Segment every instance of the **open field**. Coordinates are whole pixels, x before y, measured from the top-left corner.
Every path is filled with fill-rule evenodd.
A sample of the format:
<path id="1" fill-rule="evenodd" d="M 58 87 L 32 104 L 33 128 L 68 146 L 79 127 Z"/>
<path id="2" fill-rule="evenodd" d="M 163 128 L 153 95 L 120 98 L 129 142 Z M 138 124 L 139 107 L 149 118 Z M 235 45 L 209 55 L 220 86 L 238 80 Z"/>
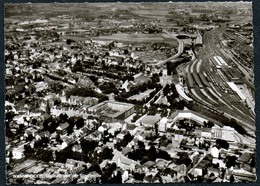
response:
<path id="1" fill-rule="evenodd" d="M 167 37 L 165 37 L 165 34 L 141 34 L 137 33 L 139 34 L 114 34 L 107 36 L 103 36 L 95 37 L 92 39 L 99 40 L 113 40 L 122 42 L 139 43 L 143 43 L 162 42 L 171 43 L 177 46 L 177 41 L 171 38 Z"/>
<path id="2" fill-rule="evenodd" d="M 61 38 L 66 40 L 67 39 L 71 39 L 77 42 L 83 41 L 90 40 L 90 37 L 86 35 L 74 35 L 76 36 L 72 35 L 63 35 L 65 36 L 61 36 Z"/>

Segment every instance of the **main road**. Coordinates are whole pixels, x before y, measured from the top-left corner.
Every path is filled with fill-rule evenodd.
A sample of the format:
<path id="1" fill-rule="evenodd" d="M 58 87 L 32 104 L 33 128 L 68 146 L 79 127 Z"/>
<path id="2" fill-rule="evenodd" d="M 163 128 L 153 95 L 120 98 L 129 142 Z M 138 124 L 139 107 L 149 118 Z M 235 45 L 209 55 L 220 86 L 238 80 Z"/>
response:
<path id="1" fill-rule="evenodd" d="M 178 52 L 173 56 L 164 60 L 160 61 L 159 62 L 154 64 L 156 66 L 161 66 L 165 64 L 165 63 L 173 60 L 180 56 L 181 53 L 182 55 L 184 47 L 183 45 L 184 45 L 182 41 L 176 37 L 171 33 L 165 30 L 162 31 L 164 32 L 172 37 L 172 38 L 177 40 L 178 42 Z"/>

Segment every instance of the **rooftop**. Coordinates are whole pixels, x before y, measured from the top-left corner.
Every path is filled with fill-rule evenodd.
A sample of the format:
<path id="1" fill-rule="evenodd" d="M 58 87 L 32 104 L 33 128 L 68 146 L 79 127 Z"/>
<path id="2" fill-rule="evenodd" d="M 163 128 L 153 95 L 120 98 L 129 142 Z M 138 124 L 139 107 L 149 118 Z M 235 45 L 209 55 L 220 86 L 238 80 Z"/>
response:
<path id="1" fill-rule="evenodd" d="M 161 118 L 160 114 L 155 114 L 157 115 L 148 115 L 142 118 L 139 122 L 145 124 L 154 126 L 152 125 L 154 125 L 158 122 L 159 122 Z"/>

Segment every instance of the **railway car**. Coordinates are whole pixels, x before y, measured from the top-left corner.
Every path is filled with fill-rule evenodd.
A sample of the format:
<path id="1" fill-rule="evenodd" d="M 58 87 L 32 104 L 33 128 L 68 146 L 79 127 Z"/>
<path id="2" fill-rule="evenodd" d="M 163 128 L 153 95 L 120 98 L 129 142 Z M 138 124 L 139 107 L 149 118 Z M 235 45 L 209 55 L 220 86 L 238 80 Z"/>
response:
<path id="1" fill-rule="evenodd" d="M 199 73 L 199 76 L 203 84 L 207 87 L 209 86 L 209 84 L 204 75 L 204 72 L 203 74 Z"/>
<path id="2" fill-rule="evenodd" d="M 194 77 L 195 82 L 198 86 L 199 88 L 203 88 L 203 86 L 198 75 L 199 74 L 192 73 L 193 79 Z"/>
<path id="3" fill-rule="evenodd" d="M 194 82 L 192 77 L 190 73 L 187 74 L 187 79 L 188 87 L 193 88 L 194 86 Z"/>

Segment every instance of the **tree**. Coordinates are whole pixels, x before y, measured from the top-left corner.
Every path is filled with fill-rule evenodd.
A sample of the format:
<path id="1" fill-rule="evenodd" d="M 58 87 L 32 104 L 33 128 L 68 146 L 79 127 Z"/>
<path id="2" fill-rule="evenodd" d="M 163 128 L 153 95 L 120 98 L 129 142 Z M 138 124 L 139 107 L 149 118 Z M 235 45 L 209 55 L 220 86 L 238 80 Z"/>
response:
<path id="1" fill-rule="evenodd" d="M 72 95 L 76 96 L 87 97 L 95 97 L 99 99 L 99 102 L 101 102 L 109 99 L 108 98 L 106 95 L 104 95 L 99 93 L 89 88 L 85 87 L 81 87 L 81 88 L 76 87 L 74 88 L 73 88 L 66 92 L 66 96 L 69 97 Z"/>
<path id="2" fill-rule="evenodd" d="M 31 122 L 31 124 L 36 125 L 37 121 L 34 117 Z"/>
<path id="3" fill-rule="evenodd" d="M 123 141 L 126 141 L 124 142 L 129 143 L 131 140 L 132 142 L 133 136 L 130 136 L 132 135 L 128 132 L 124 137 Z"/>
<path id="4" fill-rule="evenodd" d="M 173 72 L 172 68 L 173 70 L 173 66 L 171 62 L 167 62 L 166 64 L 167 68 L 167 74 L 168 76 L 172 75 L 172 70 Z"/>
<path id="5" fill-rule="evenodd" d="M 192 161 L 189 157 L 187 152 L 179 152 L 178 155 L 179 156 L 182 158 L 178 159 L 177 164 L 186 164 L 184 165 L 189 166 L 192 162 Z"/>
<path id="6" fill-rule="evenodd" d="M 209 122 L 204 122 L 204 127 L 208 128 L 212 128 L 214 125 L 215 124 L 211 121 L 207 121 Z"/>
<path id="7" fill-rule="evenodd" d="M 55 82 L 50 84 L 50 88 L 56 93 L 62 92 L 60 91 L 63 89 L 63 85 L 59 83 Z M 55 99 L 54 101 L 54 105 L 59 105 L 61 103 L 60 99 Z M 60 101 L 55 101 L 58 100 Z"/>
<path id="8" fill-rule="evenodd" d="M 11 151 L 9 151 L 9 163 L 10 165 L 13 161 L 13 152 Z"/>
<path id="9" fill-rule="evenodd" d="M 117 166 L 116 163 L 113 162 L 112 164 L 108 163 L 102 170 L 103 174 L 102 173 L 101 179 L 102 183 L 111 183 L 112 179 L 111 176 L 112 178 L 112 173 L 116 170 Z"/>
<path id="10" fill-rule="evenodd" d="M 145 174 L 143 173 L 135 173 L 133 174 L 134 178 L 134 179 L 143 181 Z"/>
<path id="11" fill-rule="evenodd" d="M 169 156 L 168 152 L 160 150 L 159 151 L 157 157 L 160 158 L 167 160 L 171 160 L 172 159 L 170 155 Z"/>
<path id="12" fill-rule="evenodd" d="M 151 106 L 148 111 L 148 114 L 151 115 L 155 115 L 157 112 L 157 107 L 155 105 L 151 105 Z"/>
<path id="13" fill-rule="evenodd" d="M 54 133 L 56 130 L 56 129 L 59 125 L 60 124 L 56 121 L 52 121 L 50 125 L 49 123 L 46 127 L 46 128 L 50 133 Z"/>
<path id="14" fill-rule="evenodd" d="M 239 133 L 243 135 L 244 135 L 248 134 L 244 127 L 239 124 L 235 123 L 234 125 L 234 129 Z"/>
<path id="15" fill-rule="evenodd" d="M 113 157 L 113 150 L 107 147 L 105 147 L 102 152 L 101 155 L 101 159 L 104 160 L 106 159 L 111 160 Z"/>
<path id="16" fill-rule="evenodd" d="M 65 163 L 68 158 L 72 158 L 73 151 L 71 150 L 71 146 L 67 146 L 66 148 L 60 151 L 56 151 L 55 153 L 56 157 L 56 161 L 58 162 Z"/>
<path id="17" fill-rule="evenodd" d="M 24 146 L 24 152 L 25 156 L 30 156 L 34 154 L 35 152 L 36 151 L 32 148 L 31 148 L 29 144 L 28 144 Z"/>
<path id="18" fill-rule="evenodd" d="M 50 110 L 51 110 L 49 102 L 49 100 L 47 100 L 47 103 L 45 111 L 46 113 L 50 114 Z"/>
<path id="19" fill-rule="evenodd" d="M 116 177 L 115 175 L 113 182 L 112 180 L 112 183 L 122 183 L 122 173 L 119 171 L 117 171 Z"/>
<path id="20" fill-rule="evenodd" d="M 98 87 L 102 90 L 102 91 L 104 94 L 108 94 L 113 93 L 117 94 L 119 92 L 118 89 L 117 89 L 115 84 L 111 82 L 107 83 L 104 83 Z"/>
<path id="21" fill-rule="evenodd" d="M 229 148 L 229 144 L 226 140 L 218 139 L 217 138 L 216 143 L 217 145 L 222 148 L 227 149 Z"/>
<path id="22" fill-rule="evenodd" d="M 82 161 L 83 159 L 83 154 L 79 152 L 76 151 L 72 151 L 72 159 Z"/>
<path id="23" fill-rule="evenodd" d="M 144 158 L 147 154 L 147 150 L 146 150 L 143 148 L 135 150 L 134 151 L 129 153 L 128 156 L 129 158 L 135 160 L 135 161 L 138 160 L 143 161 Z"/>
<path id="24" fill-rule="evenodd" d="M 80 62 L 78 59 L 74 65 L 71 70 L 72 72 L 83 71 L 81 62 Z"/>
<path id="25" fill-rule="evenodd" d="M 207 14 L 204 13 L 200 15 L 200 19 L 203 21 L 209 21 L 209 19 L 207 15 Z"/>
<path id="26" fill-rule="evenodd" d="M 17 178 L 16 181 L 16 183 L 20 184 L 24 184 L 24 179 L 22 178 Z"/>
<path id="27" fill-rule="evenodd" d="M 202 176 L 204 176 L 208 174 L 208 168 L 206 167 L 204 167 L 202 171 Z"/>
<path id="28" fill-rule="evenodd" d="M 82 158 L 85 163 L 88 163 L 89 162 L 89 158 L 88 154 L 84 153 L 82 153 Z"/>
<path id="29" fill-rule="evenodd" d="M 89 78 L 92 82 L 96 83 L 98 81 L 98 77 L 97 77 L 93 75 L 91 75 L 90 77 L 89 75 Z"/>
<path id="30" fill-rule="evenodd" d="M 99 164 L 93 164 L 93 166 L 92 164 L 88 170 L 88 172 L 93 172 L 94 171 L 100 174 L 102 174 L 101 168 L 100 168 Z"/>
<path id="31" fill-rule="evenodd" d="M 57 134 L 56 138 L 56 142 L 59 142 L 57 143 L 62 144 L 63 140 L 61 139 L 60 134 Z"/>
<path id="32" fill-rule="evenodd" d="M 138 120 L 141 116 L 142 115 L 137 114 L 135 115 L 134 115 L 131 121 L 134 122 Z"/>
<path id="33" fill-rule="evenodd" d="M 84 153 L 88 154 L 89 152 L 94 151 L 97 146 L 98 146 L 98 142 L 94 141 L 90 141 L 83 139 L 81 141 L 81 147 L 83 151 L 83 153 Z"/>
<path id="34" fill-rule="evenodd" d="M 18 129 L 16 133 L 18 136 L 18 134 L 22 134 L 24 130 L 25 127 L 24 124 L 20 124 Z"/>
<path id="35" fill-rule="evenodd" d="M 26 140 L 31 141 L 33 140 L 33 138 L 32 134 L 29 134 Z"/>
<path id="36" fill-rule="evenodd" d="M 183 110 L 185 106 L 185 102 L 186 101 L 182 100 L 176 103 L 176 109 L 181 110 Z"/>
<path id="37" fill-rule="evenodd" d="M 174 84 L 171 85 L 172 96 L 173 100 L 174 98 L 178 98 L 179 97 L 179 93 L 178 93 Z"/>
<path id="38" fill-rule="evenodd" d="M 50 150 L 45 150 L 40 148 L 36 150 L 36 156 L 41 160 L 47 162 L 52 161 L 53 159 L 52 151 Z"/>
<path id="39" fill-rule="evenodd" d="M 149 160 L 154 161 L 156 160 L 157 154 L 156 148 L 152 145 L 148 151 L 147 154 L 147 158 L 148 156 Z"/>
<path id="40" fill-rule="evenodd" d="M 234 175 L 231 175 L 230 178 L 230 183 L 234 183 L 235 181 Z"/>
<path id="41" fill-rule="evenodd" d="M 157 122 L 155 125 L 155 133 L 157 137 L 158 135 L 158 128 L 159 126 Z"/>
<path id="42" fill-rule="evenodd" d="M 159 74 L 155 73 L 153 73 L 152 78 L 152 82 L 159 82 Z"/>
<path id="43" fill-rule="evenodd" d="M 163 90 L 164 96 L 167 96 L 168 95 L 170 91 L 170 87 L 168 83 L 164 88 Z"/>
<path id="44" fill-rule="evenodd" d="M 68 120 L 68 116 L 65 112 L 65 114 L 61 113 L 59 116 L 59 118 L 60 118 L 62 123 L 69 121 Z"/>
<path id="45" fill-rule="evenodd" d="M 12 120 L 15 115 L 15 113 L 11 111 L 10 112 L 6 112 L 5 116 L 5 120 L 10 121 L 8 120 Z"/>
<path id="46" fill-rule="evenodd" d="M 109 43 L 108 48 L 109 46 L 109 50 L 110 50 L 115 47 L 115 43 L 114 42 L 110 42 L 112 43 Z"/>
<path id="47" fill-rule="evenodd" d="M 138 141 L 138 145 L 139 149 L 145 149 L 145 146 L 143 141 Z"/>
<path id="48" fill-rule="evenodd" d="M 124 49 L 124 55 L 130 54 L 129 53 L 128 49 Z"/>
<path id="49" fill-rule="evenodd" d="M 250 161 L 250 166 L 253 168 L 257 167 L 256 166 L 256 161 L 255 156 L 253 156 Z"/>
<path id="50" fill-rule="evenodd" d="M 71 39 L 67 39 L 66 42 L 67 45 L 69 45 L 73 42 L 72 41 Z"/>
<path id="51" fill-rule="evenodd" d="M 75 123 L 77 127 L 77 129 L 79 129 L 83 127 L 84 125 L 84 119 L 81 117 L 79 117 L 76 121 L 76 123 Z"/>
<path id="52" fill-rule="evenodd" d="M 227 157 L 226 167 L 229 168 L 233 166 L 235 166 L 237 158 L 236 156 L 231 156 Z"/>

